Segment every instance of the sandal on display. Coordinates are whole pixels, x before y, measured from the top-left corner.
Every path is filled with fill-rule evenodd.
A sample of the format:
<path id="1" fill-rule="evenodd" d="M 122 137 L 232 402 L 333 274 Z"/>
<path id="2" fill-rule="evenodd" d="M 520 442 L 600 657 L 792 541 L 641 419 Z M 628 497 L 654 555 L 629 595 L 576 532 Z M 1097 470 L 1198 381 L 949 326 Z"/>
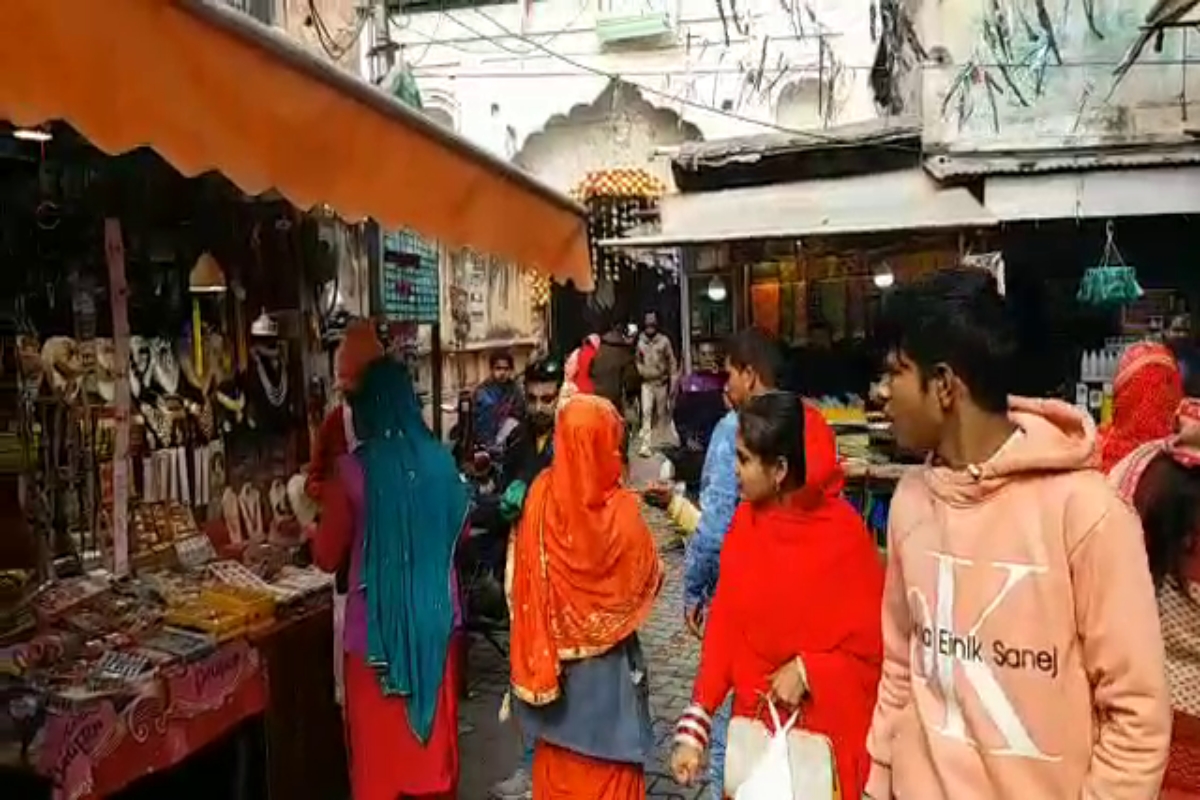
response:
<path id="1" fill-rule="evenodd" d="M 242 489 L 239 498 L 239 504 L 241 509 L 245 534 L 250 541 L 256 543 L 261 542 L 266 538 L 263 523 L 261 496 L 258 490 L 250 484 L 246 484 Z"/>
<path id="2" fill-rule="evenodd" d="M 240 503 L 237 493 L 231 488 L 226 488 L 223 494 L 221 503 L 222 511 L 230 542 L 238 546 L 244 541 L 242 528 Z"/>

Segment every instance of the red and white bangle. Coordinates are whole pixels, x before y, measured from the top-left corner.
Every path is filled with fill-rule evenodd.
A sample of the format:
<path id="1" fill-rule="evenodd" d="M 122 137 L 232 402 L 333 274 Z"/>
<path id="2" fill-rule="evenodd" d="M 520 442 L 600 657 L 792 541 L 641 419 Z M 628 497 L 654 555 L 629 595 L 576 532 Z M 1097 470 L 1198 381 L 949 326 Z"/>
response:
<path id="1" fill-rule="evenodd" d="M 683 713 L 676 725 L 674 740 L 675 744 L 683 744 L 703 751 L 707 749 L 710 739 L 712 723 L 711 716 L 700 705 L 693 703 Z"/>

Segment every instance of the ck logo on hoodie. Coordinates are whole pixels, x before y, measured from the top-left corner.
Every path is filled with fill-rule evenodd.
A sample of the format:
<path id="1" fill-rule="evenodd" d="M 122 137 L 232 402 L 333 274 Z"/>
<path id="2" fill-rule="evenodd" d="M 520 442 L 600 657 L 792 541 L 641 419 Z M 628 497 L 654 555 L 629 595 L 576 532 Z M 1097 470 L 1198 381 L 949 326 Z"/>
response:
<path id="1" fill-rule="evenodd" d="M 1018 708 L 1013 703 L 997 678 L 1004 670 L 1032 670 L 1053 678 L 1058 676 L 1059 656 L 1057 649 L 1024 648 L 998 639 L 987 639 L 980 635 L 985 623 L 998 614 L 1003 617 L 1005 604 L 1022 584 L 1047 571 L 1046 567 L 1004 562 L 988 564 L 986 568 L 997 570 L 1005 577 L 1002 585 L 967 628 L 956 628 L 957 578 L 960 570 L 976 566 L 972 560 L 930 551 L 937 564 L 936 595 L 932 604 L 922 589 L 910 586 L 909 595 L 914 622 L 911 640 L 911 661 L 914 680 L 922 680 L 944 700 L 944 716 L 935 728 L 941 735 L 973 745 L 993 755 L 1023 757 L 1056 762 L 1060 758 L 1043 752 L 1033 740 Z M 968 730 L 962 703 L 961 689 L 969 686 L 979 700 L 979 706 L 1004 740 L 1004 747 L 990 748 L 974 738 Z"/>

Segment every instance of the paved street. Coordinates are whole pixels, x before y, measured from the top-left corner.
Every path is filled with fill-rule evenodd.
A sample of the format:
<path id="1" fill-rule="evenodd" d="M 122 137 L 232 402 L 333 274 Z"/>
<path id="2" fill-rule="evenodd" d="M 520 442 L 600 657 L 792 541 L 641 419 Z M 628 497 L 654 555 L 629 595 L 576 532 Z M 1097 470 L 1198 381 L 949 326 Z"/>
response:
<path id="1" fill-rule="evenodd" d="M 657 537 L 666 565 L 666 582 L 653 614 L 641 637 L 650 665 L 651 709 L 660 749 L 659 765 L 648 778 L 648 797 L 658 800 L 690 800 L 701 795 L 699 789 L 683 790 L 665 773 L 672 724 L 688 702 L 698 657 L 698 643 L 684 630 L 682 604 L 683 551 L 674 543 L 669 524 L 661 512 L 647 508 L 646 517 Z M 507 682 L 507 666 L 496 651 L 479 640 L 472 644 L 470 674 L 472 696 L 463 705 L 461 800 L 484 800 L 491 784 L 507 776 L 515 767 L 520 749 L 517 732 L 511 724 L 501 725 L 496 717 Z M 631 485 L 640 485 L 657 473 L 657 463 L 638 460 L 631 469 Z"/>

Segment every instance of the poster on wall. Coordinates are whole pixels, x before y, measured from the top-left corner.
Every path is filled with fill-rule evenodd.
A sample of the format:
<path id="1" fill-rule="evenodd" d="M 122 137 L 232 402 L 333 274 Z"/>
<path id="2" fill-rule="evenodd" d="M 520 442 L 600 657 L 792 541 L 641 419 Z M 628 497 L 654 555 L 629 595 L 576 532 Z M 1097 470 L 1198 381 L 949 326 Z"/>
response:
<path id="1" fill-rule="evenodd" d="M 539 338 L 541 330 L 541 316 L 534 301 L 534 284 L 516 265 L 464 249 L 451 253 L 445 297 L 448 317 L 455 322 L 447 333 L 453 335 L 453 346 L 476 346 L 520 342 L 533 342 Z"/>

